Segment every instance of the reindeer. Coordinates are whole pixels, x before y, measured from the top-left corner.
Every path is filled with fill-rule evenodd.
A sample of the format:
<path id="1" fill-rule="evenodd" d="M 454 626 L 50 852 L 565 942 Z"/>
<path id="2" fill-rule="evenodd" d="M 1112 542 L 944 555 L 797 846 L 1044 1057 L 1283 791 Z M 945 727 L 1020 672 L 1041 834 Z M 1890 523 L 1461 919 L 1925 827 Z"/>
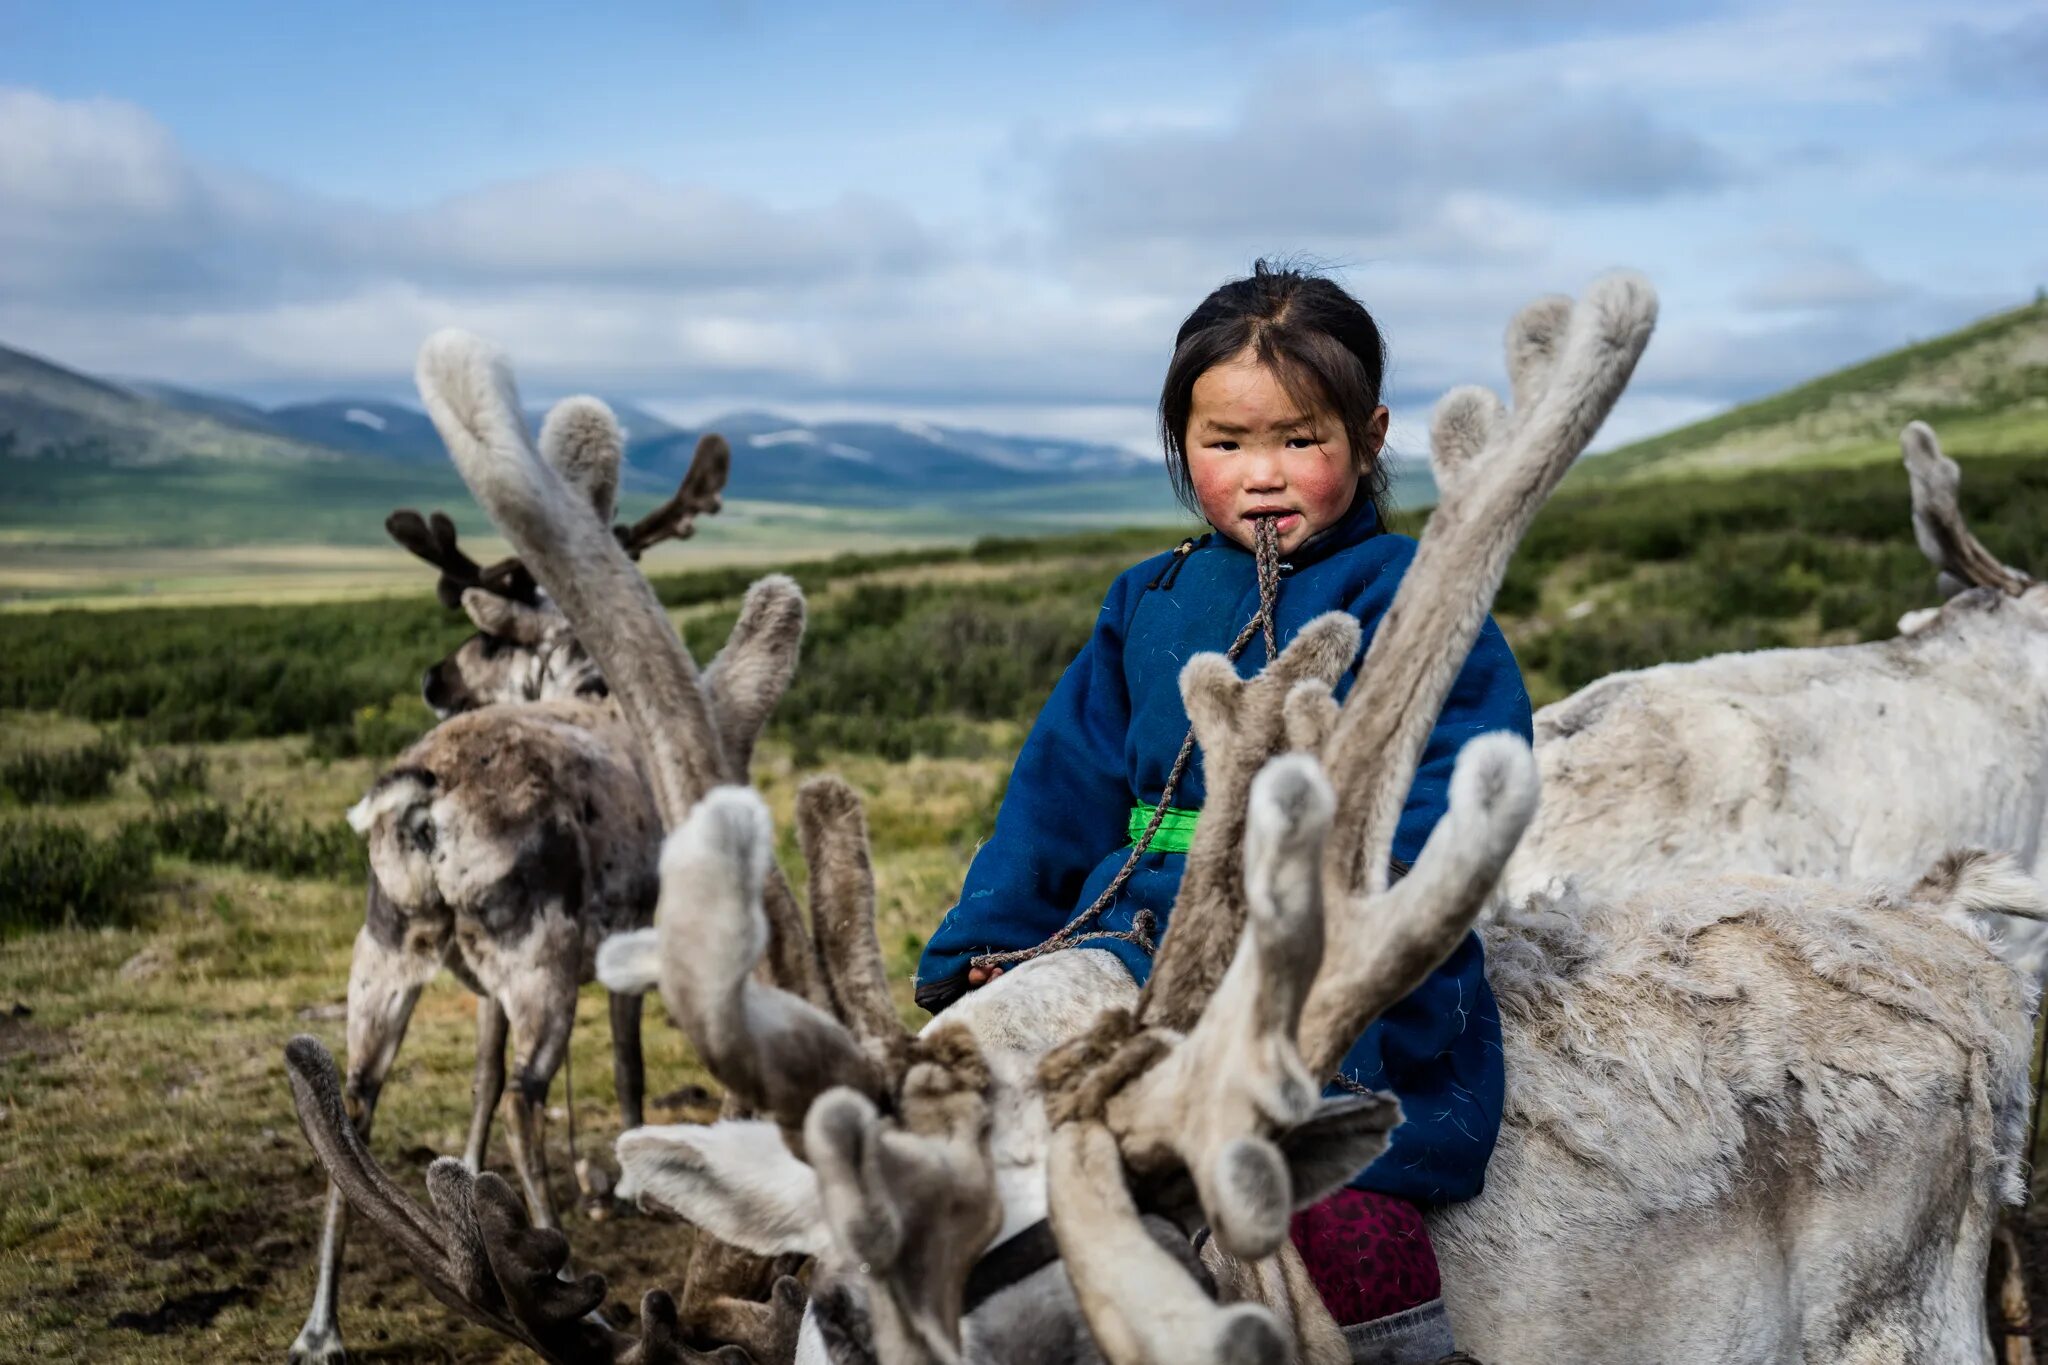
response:
<path id="1" fill-rule="evenodd" d="M 422 697 L 441 719 L 487 704 L 605 696 L 605 684 L 558 609 L 547 600 L 516 557 L 483 568 L 460 549 L 454 522 L 438 510 L 428 519 L 409 509 L 398 509 L 386 521 L 387 531 L 400 545 L 440 571 L 435 590 L 445 606 L 464 610 L 478 631 L 422 676 Z M 673 496 L 633 525 L 615 524 L 613 533 L 635 563 L 655 543 L 692 537 L 697 516 L 718 513 L 730 466 L 730 444 L 716 432 L 699 438 L 691 463 Z M 622 434 L 564 404 L 543 427 L 543 456 L 557 461 L 566 481 L 584 490 L 602 520 L 614 513 L 622 444 Z"/>
<path id="2" fill-rule="evenodd" d="M 1476 921 L 1536 803 L 1535 763 L 1517 739 L 1482 736 L 1460 754 L 1447 814 L 1406 879 L 1387 881 L 1394 822 L 1429 728 L 1523 529 L 1612 405 L 1647 340 L 1655 303 L 1642 281 L 1623 276 L 1523 311 L 1509 332 L 1514 414 L 1483 390 L 1458 390 L 1439 407 L 1432 438 L 1442 500 L 1342 708 L 1330 688 L 1358 651 L 1358 623 L 1340 614 L 1311 623 L 1259 677 L 1242 681 L 1221 657 L 1190 660 L 1182 684 L 1211 783 L 1170 934 L 1142 992 L 1108 954 L 1062 951 L 1019 966 L 906 1038 L 887 1004 L 857 801 L 833 783 L 799 801 L 828 1008 L 760 980 L 753 969 L 771 940 L 772 834 L 757 796 L 727 785 L 690 659 L 645 588 L 525 441 L 508 372 L 474 341 L 443 334 L 422 353 L 422 386 L 466 479 L 577 627 L 643 739 L 667 837 L 654 927 L 607 949 L 607 979 L 626 989 L 653 982 L 713 1073 L 763 1117 L 750 1123 L 631 1131 L 619 1155 L 642 1197 L 739 1244 L 818 1256 L 799 1358 L 810 1361 L 1342 1361 L 1351 1356 L 1286 1243 L 1288 1212 L 1347 1178 L 1380 1151 L 1399 1111 L 1384 1096 L 1319 1097 L 1319 1085 L 1366 1023 L 1419 982 Z M 1467 1347 L 1511 1360 L 1982 1359 L 1987 1349 L 1976 1301 L 1990 1211 L 2016 1180 L 2013 1137 L 2026 1077 L 2000 1026 L 2026 994 L 1966 915 L 1986 903 L 2044 907 L 2006 863 L 1968 854 L 1892 895 L 1736 878 L 1566 913 L 1541 903 L 1489 931 L 1513 969 L 1503 1000 L 1513 1100 L 1487 1195 L 1437 1220 L 1451 1310 Z M 603 1280 L 558 1283 L 567 1243 L 527 1228 L 508 1186 L 445 1159 L 429 1171 L 430 1214 L 378 1171 L 342 1112 L 338 1079 L 316 1043 L 301 1038 L 286 1050 L 302 1125 L 324 1164 L 449 1304 L 557 1361 L 691 1361 L 666 1294 L 645 1297 L 637 1338 L 587 1319 Z M 1629 1135 L 1677 1129 L 1698 1159 L 1630 1166 Z M 1851 945 L 1801 927 L 1847 917 L 1861 926 Z M 1625 1021 L 1639 999 L 1660 1027 L 1638 1036 Z M 1598 923 L 1611 943 L 1573 936 Z"/>
<path id="3" fill-rule="evenodd" d="M 578 987 L 591 979 L 594 949 L 606 936 L 646 923 L 653 907 L 660 826 L 631 733 L 566 624 L 515 558 L 481 569 L 460 551 L 450 519 L 400 511 L 388 523 L 396 537 L 442 568 L 438 594 L 466 610 L 484 632 L 450 657 L 459 660 L 475 644 L 526 659 L 531 704 L 489 706 L 455 715 L 403 753 L 348 815 L 371 849 L 366 921 L 355 945 L 347 1000 L 348 1110 L 365 1136 L 421 989 L 446 965 L 478 999 L 473 1111 L 462 1161 L 473 1171 L 483 1166 L 494 1112 L 506 1088 L 505 1049 L 510 1036 L 517 1084 L 507 1112 L 515 1166 L 537 1223 L 556 1224 L 543 1141 L 545 1096 L 568 1048 Z M 730 639 L 702 681 L 723 741 L 743 765 L 793 670 L 803 627 L 803 599 L 792 580 L 772 575 L 752 586 Z M 542 429 L 543 457 L 609 521 L 623 443 L 616 420 L 598 400 L 577 397 L 555 406 Z M 662 539 L 687 537 L 695 514 L 715 510 L 730 453 L 721 438 L 707 437 L 675 497 L 617 537 L 632 558 Z M 314 1304 L 291 1353 L 294 1361 L 343 1360 L 336 1310 L 348 1206 L 330 1187 Z M 614 995 L 610 1006 L 616 1087 L 625 1128 L 644 1121 L 639 995 Z M 588 1210 L 598 1215 L 608 1203 L 597 1172 L 578 1166 Z"/>
<path id="4" fill-rule="evenodd" d="M 1856 645 L 1732 654 L 1613 675 L 1538 713 L 1535 748 L 1547 800 L 1510 862 L 1503 889 L 1509 901 L 1568 876 L 1619 887 L 1709 873 L 1761 873 L 1846 880 L 1911 876 L 1952 848 L 1973 846 L 2006 851 L 2038 877 L 2048 873 L 2048 588 L 1992 556 L 1969 530 L 1958 505 L 1959 472 L 1926 423 L 1913 422 L 1901 433 L 1916 541 L 1939 572 L 1946 605 L 1907 615 L 1893 639 Z M 2014 927 L 2016 957 L 2038 965 L 2048 939 L 2031 924 Z"/>

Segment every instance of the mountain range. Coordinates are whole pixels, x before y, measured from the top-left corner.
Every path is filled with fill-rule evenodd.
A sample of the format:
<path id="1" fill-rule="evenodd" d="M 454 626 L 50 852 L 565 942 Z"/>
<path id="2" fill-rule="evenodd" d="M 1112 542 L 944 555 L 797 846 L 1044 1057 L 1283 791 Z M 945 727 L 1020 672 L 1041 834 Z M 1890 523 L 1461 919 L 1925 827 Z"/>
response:
<path id="1" fill-rule="evenodd" d="M 85 375 L 27 353 L 0 347 L 0 456 L 124 467 L 195 458 L 275 462 L 371 460 L 447 473 L 447 455 L 429 419 L 417 408 L 381 400 L 347 397 L 263 407 L 232 397 L 144 380 L 116 381 Z M 803 421 L 768 412 L 742 411 L 705 423 L 731 440 L 737 452 L 728 494 L 737 498 L 821 504 L 858 504 L 1049 488 L 1069 481 L 1159 477 L 1157 461 L 1108 444 L 1010 435 L 910 421 Z M 628 438 L 626 486 L 644 492 L 667 491 L 687 469 L 700 432 L 668 421 L 631 402 L 611 401 Z"/>
<path id="2" fill-rule="evenodd" d="M 383 517 L 393 506 L 446 507 L 471 526 L 468 497 L 423 413 L 403 404 L 349 397 L 271 407 L 145 381 L 109 381 L 0 346 L 0 555 L 31 556 L 65 545 L 227 546 L 266 543 L 357 545 L 381 543 Z M 733 440 L 732 507 L 708 537 L 737 539 L 744 523 L 763 548 L 818 548 L 817 525 L 835 527 L 833 544 L 1038 533 L 1081 525 L 1165 525 L 1181 518 L 1156 461 L 1109 445 L 1004 435 L 907 421 L 805 422 L 773 413 L 739 411 L 707 424 Z M 1570 476 L 1576 484 L 1735 475 L 1761 467 L 1897 460 L 1897 430 L 1912 417 L 1935 422 L 1946 448 L 1960 457 L 2048 454 L 2048 300 L 2039 299 L 1580 463 Z M 633 515 L 665 496 L 686 468 L 699 433 L 629 402 L 613 402 L 628 435 L 625 501 Z M 1417 508 L 1433 498 L 1425 467 L 1399 465 L 1396 505 Z"/>

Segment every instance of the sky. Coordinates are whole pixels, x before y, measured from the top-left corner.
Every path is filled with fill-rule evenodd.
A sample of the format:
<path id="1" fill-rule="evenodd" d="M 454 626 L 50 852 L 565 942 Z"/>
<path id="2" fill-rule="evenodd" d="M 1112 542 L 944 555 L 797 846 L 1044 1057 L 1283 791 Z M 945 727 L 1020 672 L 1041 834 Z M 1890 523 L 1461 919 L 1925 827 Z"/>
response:
<path id="1" fill-rule="evenodd" d="M 1327 268 L 1372 310 L 1389 338 L 1396 451 L 1419 455 L 1430 402 L 1457 383 L 1502 383 L 1500 331 L 1517 305 L 1624 265 L 1649 275 L 1664 301 L 1659 332 L 1600 444 L 1652 433 L 2029 299 L 2048 279 L 2048 5 L 1999 0 L 1725 3 L 1475 0 L 1364 4 L 1016 0 L 890 5 L 707 3 L 566 7 L 523 4 L 53 4 L 0 0 L 0 341 L 94 373 L 155 379 L 272 402 L 319 396 L 409 397 L 412 356 L 436 327 L 461 324 L 507 349 L 531 398 L 590 388 L 688 422 L 745 406 L 810 418 L 880 415 L 1155 446 L 1152 410 L 1177 325 L 1207 291 L 1267 255 Z"/>

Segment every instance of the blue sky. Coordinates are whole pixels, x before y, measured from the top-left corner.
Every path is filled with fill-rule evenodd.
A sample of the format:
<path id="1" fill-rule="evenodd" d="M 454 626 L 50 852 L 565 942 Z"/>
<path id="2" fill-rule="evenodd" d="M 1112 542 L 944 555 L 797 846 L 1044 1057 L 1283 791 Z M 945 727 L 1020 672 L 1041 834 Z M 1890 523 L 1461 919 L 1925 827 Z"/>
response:
<path id="1" fill-rule="evenodd" d="M 1089 4 L 1059 0 L 860 7 L 723 3 L 566 8 L 523 5 L 26 5 L 0 0 L 0 341 L 83 367 L 276 399 L 331 393 L 404 396 L 415 346 L 435 326 L 466 324 L 507 346 L 536 397 L 588 386 L 692 419 L 744 404 L 812 416 L 885 414 L 1148 444 L 1149 411 L 1175 326 L 1206 290 L 1264 254 L 1299 254 L 1337 269 L 1389 332 L 1397 444 L 1412 450 L 1429 402 L 1449 385 L 1499 380 L 1499 329 L 1516 304 L 1623 264 L 1649 273 L 1666 301 L 1660 332 L 1605 441 L 1653 431 L 2020 301 L 2048 280 L 2048 10 L 2038 3 L 1643 4 L 1462 0 L 1406 5 Z"/>

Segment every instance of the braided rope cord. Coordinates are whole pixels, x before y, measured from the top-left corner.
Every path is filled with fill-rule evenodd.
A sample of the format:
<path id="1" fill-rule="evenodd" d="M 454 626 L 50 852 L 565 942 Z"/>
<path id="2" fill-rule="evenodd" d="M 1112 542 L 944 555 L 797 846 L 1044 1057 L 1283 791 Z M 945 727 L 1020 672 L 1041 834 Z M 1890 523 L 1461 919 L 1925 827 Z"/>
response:
<path id="1" fill-rule="evenodd" d="M 1101 893 L 1050 938 L 1031 948 L 976 956 L 970 962 L 971 968 L 1000 968 L 1089 942 L 1126 941 L 1152 951 L 1155 918 L 1150 910 L 1139 910 L 1129 931 L 1083 930 L 1111 904 L 1129 880 L 1160 827 L 1195 748 L 1196 736 L 1192 724 L 1183 740 L 1147 827 L 1134 843 L 1122 867 Z M 1278 535 L 1273 518 L 1261 517 L 1253 523 L 1259 605 L 1225 654 L 1234 663 L 1255 635 L 1262 636 L 1269 664 L 1277 655 L 1274 609 L 1280 582 Z"/>

